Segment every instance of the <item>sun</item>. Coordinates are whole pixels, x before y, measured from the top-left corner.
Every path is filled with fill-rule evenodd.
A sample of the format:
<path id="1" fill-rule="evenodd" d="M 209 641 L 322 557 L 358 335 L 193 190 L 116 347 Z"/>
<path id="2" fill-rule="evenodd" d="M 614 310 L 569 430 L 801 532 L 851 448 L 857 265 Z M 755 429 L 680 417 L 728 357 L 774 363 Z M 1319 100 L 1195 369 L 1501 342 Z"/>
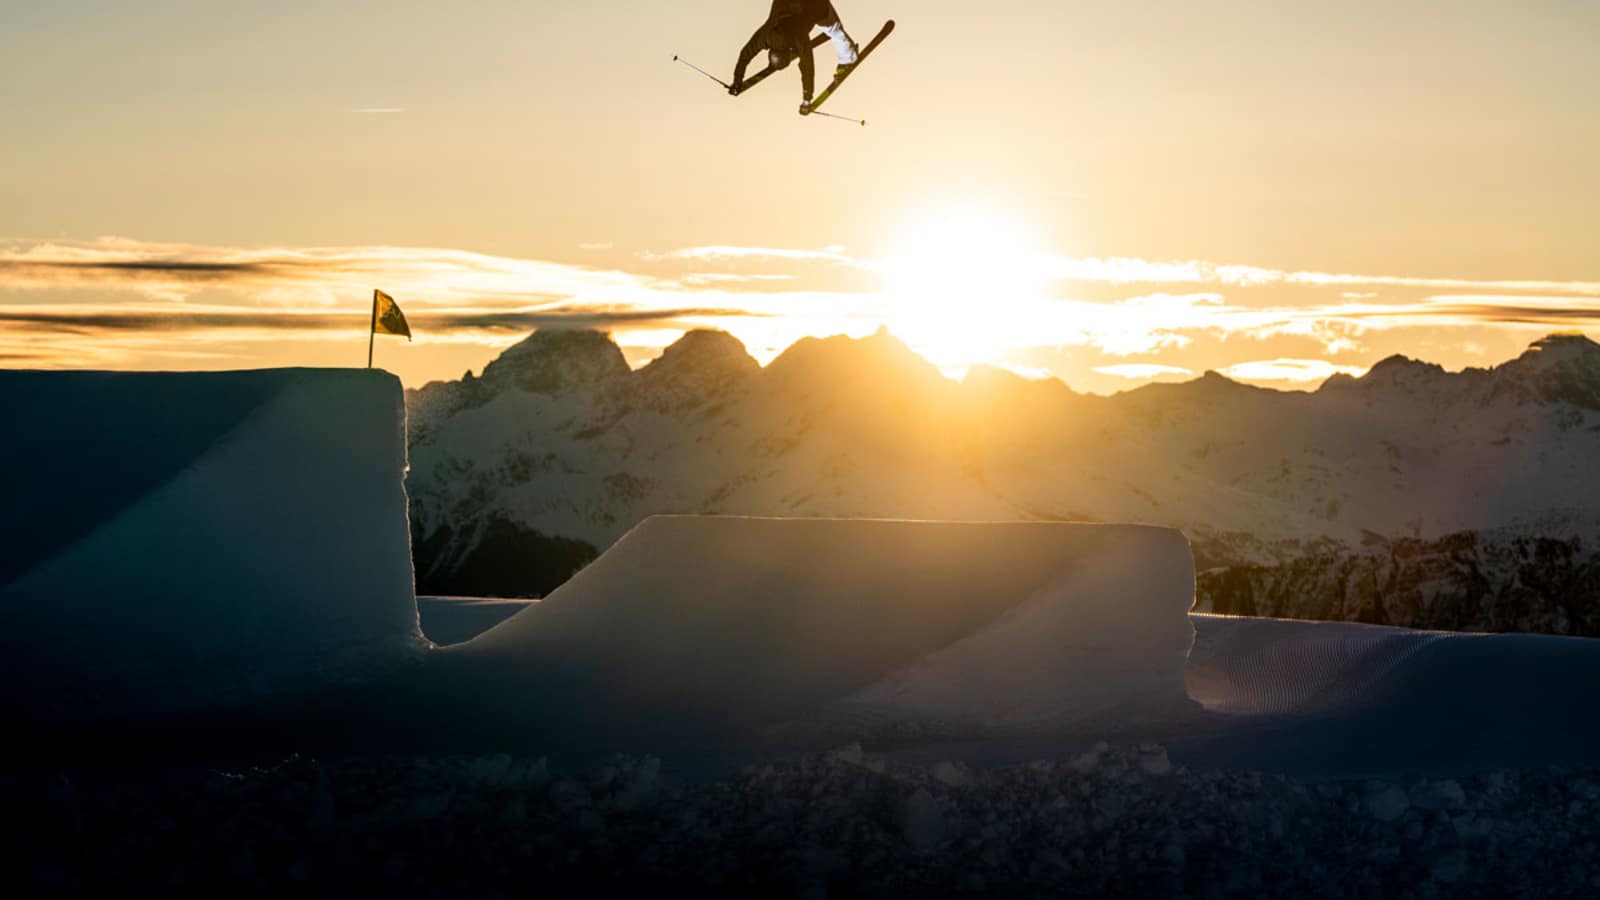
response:
<path id="1" fill-rule="evenodd" d="M 1031 322 L 1045 293 L 1043 257 L 1031 235 L 1013 219 L 989 209 L 969 205 L 939 208 L 919 215 L 904 228 L 881 266 L 888 328 L 918 352 L 948 372 L 958 373 L 978 362 L 997 362 L 1007 349 L 1027 345 Z"/>

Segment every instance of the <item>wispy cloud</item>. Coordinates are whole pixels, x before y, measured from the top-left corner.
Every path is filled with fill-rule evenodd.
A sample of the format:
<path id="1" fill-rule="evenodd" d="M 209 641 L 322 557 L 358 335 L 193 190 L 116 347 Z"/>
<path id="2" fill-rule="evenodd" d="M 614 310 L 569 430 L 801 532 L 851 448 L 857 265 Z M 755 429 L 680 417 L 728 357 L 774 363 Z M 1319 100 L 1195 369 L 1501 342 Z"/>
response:
<path id="1" fill-rule="evenodd" d="M 1215 364 L 1181 355 L 1225 340 L 1268 358 L 1224 370 L 1240 379 L 1303 383 L 1356 367 L 1301 358 L 1319 351 L 1345 362 L 1375 335 L 1404 328 L 1600 328 L 1600 283 L 1532 280 L 1498 281 L 1328 274 L 1192 261 L 1052 257 L 1047 260 L 1052 292 L 1003 302 L 975 294 L 971 303 L 923 303 L 921 297 L 874 289 L 884 263 L 833 246 L 811 249 L 705 246 L 639 256 L 639 272 L 447 249 L 379 246 L 244 248 L 107 239 L 80 242 L 0 240 L 0 355 L 36 359 L 43 345 L 74 353 L 86 333 L 132 346 L 141 333 L 183 352 L 177 335 L 229 335 L 231 340 L 281 341 L 291 332 L 311 340 L 364 327 L 372 289 L 380 286 L 397 297 L 418 330 L 419 342 L 505 342 L 512 334 L 550 325 L 612 328 L 658 341 L 683 328 L 713 326 L 735 331 L 760 358 L 807 334 L 868 333 L 884 322 L 916 342 L 918 316 L 934 316 L 929 340 L 978 345 L 997 363 L 1014 347 L 1091 348 L 1107 365 L 1079 370 L 1122 381 L 1178 376 Z"/>
<path id="2" fill-rule="evenodd" d="M 1365 367 L 1335 364 L 1324 360 L 1292 359 L 1279 359 L 1252 361 L 1228 366 L 1220 370 L 1225 375 L 1236 380 L 1275 383 L 1287 382 L 1300 384 L 1320 382 L 1337 373 L 1358 376 L 1367 372 Z"/>
<path id="3" fill-rule="evenodd" d="M 1184 367 L 1147 363 L 1130 363 L 1096 367 L 1095 372 L 1120 378 L 1142 380 L 1166 376 L 1193 376 L 1193 370 Z"/>
<path id="4" fill-rule="evenodd" d="M 1237 287 L 1260 287 L 1274 285 L 1365 288 L 1388 287 L 1428 290 L 1459 290 L 1501 292 L 1561 293 L 1600 298 L 1600 281 L 1492 280 L 1295 271 L 1202 261 L 1156 261 L 1134 258 L 1079 258 L 1051 256 L 1044 259 L 1041 270 L 1057 280 L 1117 284 L 1212 284 Z M 1346 297 L 1357 298 L 1374 296 L 1351 291 Z"/>
<path id="5" fill-rule="evenodd" d="M 413 301 L 444 305 L 493 301 L 510 305 L 577 297 L 597 297 L 621 303 L 655 287 L 655 279 L 619 271 L 434 248 L 371 247 L 239 248 L 176 244 L 155 244 L 110 238 L 92 242 L 0 242 L 0 289 L 35 290 L 110 289 L 163 300 L 183 300 L 207 287 L 251 291 L 256 299 L 272 300 L 279 290 L 288 304 L 336 305 L 342 297 L 357 301 L 377 286 L 403 285 Z"/>
<path id="6" fill-rule="evenodd" d="M 852 266 L 860 261 L 846 253 L 844 247 L 836 245 L 814 249 L 793 249 L 713 245 L 677 249 L 663 253 L 647 252 L 641 254 L 641 258 L 649 261 L 674 260 L 706 261 L 721 260 L 771 260 L 825 262 Z"/>
<path id="7" fill-rule="evenodd" d="M 184 332 L 198 330 L 363 331 L 370 325 L 363 311 L 339 312 L 303 311 L 235 307 L 161 306 L 110 306 L 0 305 L 0 326 L 23 330 L 89 332 L 99 331 Z M 575 306 L 551 309 L 438 310 L 409 313 L 407 318 L 421 330 L 437 332 L 471 329 L 520 333 L 546 326 L 605 328 L 621 325 L 657 325 L 689 318 L 732 318 L 761 315 L 744 309 L 720 307 L 688 307 L 644 309 Z"/>

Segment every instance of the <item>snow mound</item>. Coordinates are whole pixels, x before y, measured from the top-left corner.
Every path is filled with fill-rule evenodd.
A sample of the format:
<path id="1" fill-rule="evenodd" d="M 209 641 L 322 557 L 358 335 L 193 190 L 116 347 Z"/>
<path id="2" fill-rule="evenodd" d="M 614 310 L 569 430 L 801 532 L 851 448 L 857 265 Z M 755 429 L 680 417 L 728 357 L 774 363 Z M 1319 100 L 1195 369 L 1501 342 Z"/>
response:
<path id="1" fill-rule="evenodd" d="M 1423 647 L 1448 637 L 1442 633 L 1351 623 L 1300 622 L 1275 619 L 1194 616 L 1201 635 L 1190 656 L 1187 680 L 1190 696 L 1208 710 L 1231 714 L 1323 714 L 1354 710 Z"/>
<path id="2" fill-rule="evenodd" d="M 542 698 L 584 697 L 568 711 L 572 721 L 629 722 L 643 727 L 752 728 L 807 722 L 877 731 L 1030 731 L 1115 722 L 1188 703 L 1182 674 L 1194 633 L 1187 614 L 1194 598 L 1194 571 L 1186 539 L 1176 530 L 1142 526 L 660 516 L 649 518 L 550 597 L 465 644 L 442 651 L 489 674 L 504 691 L 523 683 Z"/>
<path id="3" fill-rule="evenodd" d="M 1197 637 L 1187 673 L 1191 696 L 1210 711 L 1234 714 L 1226 731 L 1180 748 L 1187 761 L 1316 774 L 1479 771 L 1557 765 L 1595 765 L 1600 759 L 1600 722 L 1587 713 L 1595 684 L 1600 684 L 1600 640 L 1537 635 L 1443 633 L 1354 624 L 1195 616 Z M 1179 745 L 1195 735 L 1173 736 Z"/>
<path id="4" fill-rule="evenodd" d="M 403 479 L 406 464 L 402 391 L 395 377 L 376 371 L 271 370 L 229 373 L 0 372 L 0 417 L 10 433 L 0 452 L 0 540 L 0 655 L 6 676 L 0 694 L 9 708 L 59 722 L 128 719 L 242 706 L 276 693 L 306 691 L 375 674 L 378 666 L 406 659 L 423 648 L 414 601 Z"/>

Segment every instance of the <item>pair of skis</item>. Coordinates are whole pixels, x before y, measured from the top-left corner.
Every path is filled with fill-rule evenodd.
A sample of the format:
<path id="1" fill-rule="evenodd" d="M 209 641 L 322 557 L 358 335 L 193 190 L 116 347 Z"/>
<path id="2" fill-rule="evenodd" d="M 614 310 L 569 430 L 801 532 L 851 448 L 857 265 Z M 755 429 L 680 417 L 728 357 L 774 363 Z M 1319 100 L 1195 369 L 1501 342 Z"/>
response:
<path id="1" fill-rule="evenodd" d="M 843 73 L 835 76 L 827 87 L 809 104 L 802 107 L 801 115 L 814 115 L 859 123 L 863 126 L 867 124 L 866 120 L 823 112 L 819 109 L 865 61 L 868 56 L 884 41 L 895 28 L 895 22 L 889 19 L 876 35 L 859 53 L 855 64 Z M 769 65 L 746 78 L 741 88 L 740 96 L 778 70 Z M 731 90 L 731 85 L 678 56 L 674 56 L 674 61 L 681 63 L 719 84 L 725 89 Z M 830 40 L 824 33 L 813 38 L 807 52 L 811 52 Z"/>

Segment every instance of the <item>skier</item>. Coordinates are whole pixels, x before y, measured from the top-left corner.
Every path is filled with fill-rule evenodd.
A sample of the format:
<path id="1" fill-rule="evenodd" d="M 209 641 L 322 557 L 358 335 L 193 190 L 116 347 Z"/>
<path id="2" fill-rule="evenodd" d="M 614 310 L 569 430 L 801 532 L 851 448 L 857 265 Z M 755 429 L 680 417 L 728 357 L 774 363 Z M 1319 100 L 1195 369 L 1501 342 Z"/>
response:
<path id="1" fill-rule="evenodd" d="M 763 49 L 767 50 L 772 70 L 785 69 L 797 56 L 800 61 L 803 95 L 800 113 L 809 113 L 814 91 L 814 63 L 810 34 L 813 27 L 820 27 L 833 43 L 838 58 L 834 79 L 838 81 L 854 68 L 859 58 L 859 48 L 846 32 L 830 0 L 773 0 L 769 18 L 752 36 L 740 53 L 729 93 L 737 97 L 742 91 L 746 71 L 753 58 Z"/>

